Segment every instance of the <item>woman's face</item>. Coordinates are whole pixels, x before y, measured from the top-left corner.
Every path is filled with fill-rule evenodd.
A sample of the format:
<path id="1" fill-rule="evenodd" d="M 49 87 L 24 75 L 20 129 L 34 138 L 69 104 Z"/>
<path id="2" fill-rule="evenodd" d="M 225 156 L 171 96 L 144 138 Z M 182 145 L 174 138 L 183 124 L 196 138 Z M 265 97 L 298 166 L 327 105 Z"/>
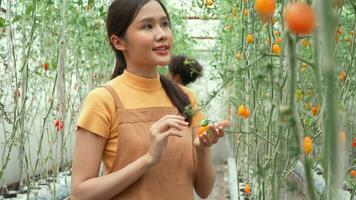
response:
<path id="1" fill-rule="evenodd" d="M 144 5 L 138 13 L 136 17 L 132 23 L 129 27 L 125 35 L 125 48 L 124 53 L 127 63 L 131 63 L 139 67 L 155 67 L 158 65 L 162 66 L 168 64 L 170 60 L 171 56 L 172 42 L 172 33 L 170 27 L 169 21 L 167 16 L 163 9 L 158 2 L 152 0 Z"/>

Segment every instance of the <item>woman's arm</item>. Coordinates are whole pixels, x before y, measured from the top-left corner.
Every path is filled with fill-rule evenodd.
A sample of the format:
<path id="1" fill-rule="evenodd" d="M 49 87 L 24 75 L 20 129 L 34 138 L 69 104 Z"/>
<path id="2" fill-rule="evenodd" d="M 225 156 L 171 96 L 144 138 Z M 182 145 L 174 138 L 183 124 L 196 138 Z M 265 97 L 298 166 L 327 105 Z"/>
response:
<path id="1" fill-rule="evenodd" d="M 202 198 L 207 198 L 211 192 L 213 188 L 215 181 L 215 169 L 212 161 L 211 150 L 209 147 L 196 147 L 196 151 L 197 155 L 196 160 L 196 170 L 194 187 L 197 194 Z"/>
<path id="2" fill-rule="evenodd" d="M 99 199 L 101 200 L 110 199 L 117 195 L 143 175 L 150 167 L 159 163 L 166 148 L 167 140 L 169 136 L 181 137 L 180 131 L 188 124 L 182 116 L 170 115 L 166 115 L 150 127 L 150 145 L 147 153 L 125 167 L 117 171 L 111 173 L 104 176 L 98 177 L 99 170 L 106 139 L 84 129 L 78 129 L 76 136 L 75 156 L 74 157 L 72 169 L 72 195 L 73 199 Z"/>
<path id="3" fill-rule="evenodd" d="M 84 129 L 79 128 L 76 134 L 76 139 L 75 152 L 72 169 L 72 198 L 80 200 L 85 199 L 111 199 L 130 185 L 143 175 L 150 167 L 150 162 L 148 157 L 146 154 L 122 169 L 118 171 L 99 177 L 98 176 L 99 171 L 106 139 L 90 132 Z"/>
<path id="4" fill-rule="evenodd" d="M 207 198 L 211 192 L 213 188 L 215 181 L 215 175 L 216 175 L 214 166 L 212 160 L 211 149 L 210 147 L 218 142 L 219 138 L 224 136 L 224 128 L 228 126 L 230 122 L 225 120 L 213 125 L 209 125 L 210 136 L 206 131 L 204 135 L 197 137 L 195 141 L 196 155 L 197 153 L 196 160 L 196 176 L 194 186 L 196 193 L 202 198 Z"/>

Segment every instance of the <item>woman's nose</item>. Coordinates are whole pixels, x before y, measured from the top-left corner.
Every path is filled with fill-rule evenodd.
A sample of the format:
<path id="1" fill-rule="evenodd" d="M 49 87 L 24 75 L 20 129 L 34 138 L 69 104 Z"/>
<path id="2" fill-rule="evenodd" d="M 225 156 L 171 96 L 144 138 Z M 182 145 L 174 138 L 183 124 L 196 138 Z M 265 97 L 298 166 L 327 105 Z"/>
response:
<path id="1" fill-rule="evenodd" d="M 159 41 L 165 41 L 167 39 L 168 31 L 165 29 L 161 27 L 158 27 L 157 30 L 156 35 L 156 39 Z"/>

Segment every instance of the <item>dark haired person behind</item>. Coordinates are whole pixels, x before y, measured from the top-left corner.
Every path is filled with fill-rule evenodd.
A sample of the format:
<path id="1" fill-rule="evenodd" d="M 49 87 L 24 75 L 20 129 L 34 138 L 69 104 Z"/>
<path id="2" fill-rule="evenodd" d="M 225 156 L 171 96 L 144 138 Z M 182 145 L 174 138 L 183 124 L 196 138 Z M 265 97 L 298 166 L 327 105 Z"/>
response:
<path id="1" fill-rule="evenodd" d="M 202 76 L 202 72 L 203 68 L 202 66 L 197 60 L 186 57 L 187 56 L 179 55 L 181 56 L 176 56 L 172 57 L 170 62 L 169 65 L 169 73 L 168 78 L 177 83 L 185 86 L 195 81 L 197 78 Z"/>

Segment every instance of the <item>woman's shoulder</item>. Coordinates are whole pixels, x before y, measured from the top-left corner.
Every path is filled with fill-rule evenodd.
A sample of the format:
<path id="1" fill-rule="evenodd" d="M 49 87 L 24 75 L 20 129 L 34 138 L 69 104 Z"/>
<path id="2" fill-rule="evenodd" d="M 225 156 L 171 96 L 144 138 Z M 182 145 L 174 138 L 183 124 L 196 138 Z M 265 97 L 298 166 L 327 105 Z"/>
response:
<path id="1" fill-rule="evenodd" d="M 102 106 L 106 107 L 106 109 L 110 110 L 115 107 L 115 103 L 113 98 L 109 91 L 106 88 L 102 87 L 98 87 L 96 88 L 95 88 L 91 91 L 90 91 L 85 99 L 85 103 L 88 104 L 90 104 L 94 106 Z"/>
<path id="2" fill-rule="evenodd" d="M 112 103 L 114 103 L 112 96 L 110 93 L 104 86 L 109 86 L 113 88 L 115 92 L 117 91 L 115 87 L 115 85 L 117 85 L 118 78 L 117 78 L 108 81 L 102 85 L 95 88 L 88 93 L 87 98 L 94 100 L 98 100 L 108 102 L 110 103 L 111 101 L 109 100 L 112 100 Z"/>
<path id="3" fill-rule="evenodd" d="M 86 98 L 92 100 L 103 100 L 107 99 L 111 96 L 109 92 L 103 87 L 99 87 L 95 88 L 89 92 Z"/>

